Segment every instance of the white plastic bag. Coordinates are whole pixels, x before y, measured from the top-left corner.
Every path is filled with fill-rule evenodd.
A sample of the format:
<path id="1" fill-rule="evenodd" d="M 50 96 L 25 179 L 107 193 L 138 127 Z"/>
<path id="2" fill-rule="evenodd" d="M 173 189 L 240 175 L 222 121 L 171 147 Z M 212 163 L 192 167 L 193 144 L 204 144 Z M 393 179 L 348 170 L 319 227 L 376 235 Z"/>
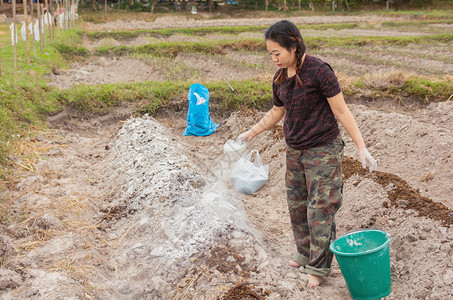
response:
<path id="1" fill-rule="evenodd" d="M 26 41 L 26 28 L 25 23 L 23 20 L 21 30 L 21 34 L 23 41 Z"/>
<path id="2" fill-rule="evenodd" d="M 37 19 L 34 26 L 34 36 L 36 41 L 40 41 L 39 30 L 39 22 Z"/>
<path id="3" fill-rule="evenodd" d="M 252 150 L 248 155 L 239 159 L 233 166 L 231 173 L 230 178 L 235 189 L 239 192 L 246 194 L 252 194 L 258 190 L 267 182 L 268 178 L 269 169 L 268 165 L 263 165 L 257 150 Z M 252 163 L 252 158 L 254 152 L 256 157 Z"/>
<path id="4" fill-rule="evenodd" d="M 223 147 L 223 153 L 228 163 L 232 163 L 235 162 L 245 154 L 246 146 L 247 144 L 244 142 L 238 142 L 235 140 L 230 139 L 225 142 L 225 143 Z"/>
<path id="5" fill-rule="evenodd" d="M 11 33 L 11 37 L 12 45 L 17 44 L 18 40 L 17 35 L 17 24 L 16 27 L 16 36 L 14 39 L 14 29 L 15 23 L 11 23 L 10 27 Z"/>

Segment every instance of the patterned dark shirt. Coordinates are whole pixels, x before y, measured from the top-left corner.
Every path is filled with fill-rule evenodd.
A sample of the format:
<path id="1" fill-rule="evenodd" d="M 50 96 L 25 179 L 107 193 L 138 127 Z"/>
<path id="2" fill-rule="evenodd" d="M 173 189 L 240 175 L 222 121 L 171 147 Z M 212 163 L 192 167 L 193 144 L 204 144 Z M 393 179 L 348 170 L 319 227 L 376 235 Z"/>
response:
<path id="1" fill-rule="evenodd" d="M 288 78 L 283 84 L 273 83 L 273 104 L 276 106 L 284 106 L 286 113 L 284 121 L 284 131 L 286 143 L 292 148 L 298 150 L 303 150 L 319 146 L 325 146 L 334 140 L 340 132 L 339 131 L 338 123 L 326 99 L 335 96 L 342 91 L 333 70 L 330 65 L 315 57 L 306 54 L 301 70 L 299 72 L 299 76 L 303 84 L 302 88 L 297 87 L 295 81 L 295 76 Z M 274 80 L 282 70 L 281 68 L 275 75 Z"/>

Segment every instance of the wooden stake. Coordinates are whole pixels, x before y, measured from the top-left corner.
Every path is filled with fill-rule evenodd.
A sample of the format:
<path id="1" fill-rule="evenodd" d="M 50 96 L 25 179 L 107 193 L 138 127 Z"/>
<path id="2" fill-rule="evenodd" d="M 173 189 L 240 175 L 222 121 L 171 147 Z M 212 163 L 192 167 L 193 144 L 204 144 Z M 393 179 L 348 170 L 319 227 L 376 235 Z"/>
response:
<path id="1" fill-rule="evenodd" d="M 51 41 L 53 40 L 52 33 L 52 23 L 54 23 L 50 20 L 49 19 L 50 11 L 49 7 L 48 2 L 47 0 L 43 1 L 45 2 L 46 12 L 44 17 L 45 17 L 47 24 L 47 28 L 49 35 L 49 40 Z"/>
<path id="2" fill-rule="evenodd" d="M 60 18 L 61 18 L 60 7 L 59 2 L 57 2 L 57 14 L 58 18 L 57 27 L 57 34 L 60 35 L 60 29 L 61 31 L 60 25 L 60 21 L 61 23 Z"/>
<path id="3" fill-rule="evenodd" d="M 52 26 L 51 24 L 52 34 L 53 38 L 55 39 L 55 13 L 54 8 L 52 2 L 54 1 L 49 1 L 50 10 L 49 11 L 51 14 L 51 18 L 52 24 L 51 22 Z"/>
<path id="4" fill-rule="evenodd" d="M 14 53 L 14 67 L 16 71 L 17 69 L 17 38 L 16 17 L 16 0 L 12 0 L 13 19 L 13 35 Z"/>
<path id="5" fill-rule="evenodd" d="M 48 7 L 48 11 L 50 15 L 50 28 L 49 28 L 51 35 L 53 41 L 55 39 L 55 35 L 54 18 L 54 13 L 53 11 L 52 0 L 48 0 L 49 5 Z"/>
<path id="6" fill-rule="evenodd" d="M 62 0 L 61 7 L 61 8 L 63 12 L 63 31 L 66 31 L 67 29 L 67 15 L 66 4 L 66 0 Z"/>
<path id="7" fill-rule="evenodd" d="M 72 1 L 70 0 L 68 0 L 68 5 L 70 13 L 69 15 L 70 19 L 69 18 L 70 23 L 70 27 L 73 27 L 73 12 Z"/>
<path id="8" fill-rule="evenodd" d="M 72 26 L 72 16 L 71 5 L 71 1 L 69 0 L 67 0 L 68 6 L 68 13 L 69 11 L 68 18 L 68 28 L 71 28 Z"/>
<path id="9" fill-rule="evenodd" d="M 68 30 L 69 29 L 70 17 L 70 12 L 68 8 L 69 8 L 68 5 L 68 0 L 64 0 L 65 8 L 65 30 Z"/>
<path id="10" fill-rule="evenodd" d="M 40 8 L 42 15 L 41 21 L 42 25 L 43 41 L 44 48 L 45 47 L 47 47 L 47 38 L 46 25 L 44 21 L 45 16 L 44 12 L 44 8 L 43 4 L 40 4 Z"/>
<path id="11" fill-rule="evenodd" d="M 35 29 L 33 21 L 33 10 L 34 12 L 33 0 L 30 0 L 30 8 L 31 6 L 30 14 L 31 18 L 32 32 L 33 46 L 34 54 L 35 59 L 36 57 L 36 52 Z"/>
<path id="12" fill-rule="evenodd" d="M 36 3 L 37 9 L 38 23 L 38 27 L 40 42 L 40 46 L 41 54 L 43 51 L 43 40 L 42 21 L 42 17 L 40 11 L 40 4 L 38 3 Z"/>
<path id="13" fill-rule="evenodd" d="M 23 0 L 23 5 L 25 21 L 24 26 L 25 24 L 26 38 L 26 43 L 27 59 L 27 63 L 29 64 L 31 63 L 30 52 L 30 41 L 29 36 L 28 21 L 27 2 Z"/>
<path id="14" fill-rule="evenodd" d="M 63 12 L 63 31 L 66 31 L 67 27 L 66 29 L 67 19 L 66 21 L 67 17 L 66 2 L 66 0 L 62 0 L 61 5 L 61 9 Z"/>
<path id="15" fill-rule="evenodd" d="M 73 26 L 75 26 L 76 22 L 76 15 L 77 9 L 77 5 L 75 0 L 71 0 L 72 4 L 71 8 L 73 21 Z"/>

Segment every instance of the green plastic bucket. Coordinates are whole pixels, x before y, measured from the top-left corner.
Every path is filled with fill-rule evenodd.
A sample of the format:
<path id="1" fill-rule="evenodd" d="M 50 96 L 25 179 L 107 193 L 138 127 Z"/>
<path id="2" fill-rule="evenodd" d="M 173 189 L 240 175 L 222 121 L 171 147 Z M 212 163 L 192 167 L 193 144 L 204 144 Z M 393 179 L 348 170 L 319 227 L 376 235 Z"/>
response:
<path id="1" fill-rule="evenodd" d="M 390 294 L 391 290 L 390 260 L 389 249 L 389 244 L 391 240 L 391 235 L 383 230 L 375 229 L 360 229 L 345 234 L 330 243 L 330 250 L 334 253 L 351 295 L 353 299 L 367 300 L 370 299 L 379 299 Z"/>

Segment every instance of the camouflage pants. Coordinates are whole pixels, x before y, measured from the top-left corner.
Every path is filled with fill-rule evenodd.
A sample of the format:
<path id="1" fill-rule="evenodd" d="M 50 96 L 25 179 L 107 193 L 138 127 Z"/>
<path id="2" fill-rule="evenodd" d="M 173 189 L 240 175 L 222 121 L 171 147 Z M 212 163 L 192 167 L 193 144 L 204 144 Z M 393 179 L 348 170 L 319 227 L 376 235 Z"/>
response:
<path id="1" fill-rule="evenodd" d="M 297 250 L 293 260 L 304 266 L 306 273 L 323 277 L 330 274 L 333 255 L 329 249 L 329 244 L 336 234 L 335 214 L 341 206 L 343 197 L 343 185 L 341 165 L 343 157 L 344 142 L 339 135 L 333 142 L 326 146 L 315 147 L 305 150 L 295 150 L 286 145 L 286 179 L 287 199 L 291 222 Z"/>

